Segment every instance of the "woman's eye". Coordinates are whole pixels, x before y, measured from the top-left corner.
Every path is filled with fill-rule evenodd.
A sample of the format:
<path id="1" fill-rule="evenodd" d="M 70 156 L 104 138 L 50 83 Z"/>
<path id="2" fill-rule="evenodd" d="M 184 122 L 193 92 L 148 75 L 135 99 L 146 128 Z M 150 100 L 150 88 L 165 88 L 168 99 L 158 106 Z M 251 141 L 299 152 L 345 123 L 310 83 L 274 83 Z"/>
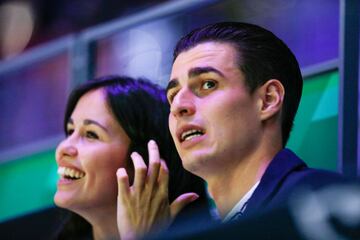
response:
<path id="1" fill-rule="evenodd" d="M 176 94 L 175 92 L 171 92 L 173 93 L 169 93 L 167 96 L 167 97 L 169 104 L 171 104 Z"/>
<path id="2" fill-rule="evenodd" d="M 216 86 L 216 82 L 212 81 L 205 81 L 202 86 L 202 88 L 206 90 L 209 89 L 214 88 Z"/>
<path id="3" fill-rule="evenodd" d="M 87 131 L 86 133 L 86 137 L 92 139 L 99 139 L 99 137 L 95 132 L 91 131 Z"/>
<path id="4" fill-rule="evenodd" d="M 67 137 L 71 135 L 72 135 L 72 134 L 74 131 L 74 129 L 67 129 L 66 134 Z"/>

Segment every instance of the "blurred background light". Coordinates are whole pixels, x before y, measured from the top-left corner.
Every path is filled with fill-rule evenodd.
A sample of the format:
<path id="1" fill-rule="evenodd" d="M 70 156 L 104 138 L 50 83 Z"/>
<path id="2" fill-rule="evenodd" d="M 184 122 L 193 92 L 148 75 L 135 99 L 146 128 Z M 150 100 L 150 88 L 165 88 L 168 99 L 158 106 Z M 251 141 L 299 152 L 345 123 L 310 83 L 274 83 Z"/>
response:
<path id="1" fill-rule="evenodd" d="M 0 55 L 5 59 L 12 57 L 22 52 L 25 48 L 29 42 L 33 32 L 34 28 L 34 16 L 33 11 L 31 5 L 27 2 L 20 1 L 12 2 L 3 3 L 0 7 Z"/>

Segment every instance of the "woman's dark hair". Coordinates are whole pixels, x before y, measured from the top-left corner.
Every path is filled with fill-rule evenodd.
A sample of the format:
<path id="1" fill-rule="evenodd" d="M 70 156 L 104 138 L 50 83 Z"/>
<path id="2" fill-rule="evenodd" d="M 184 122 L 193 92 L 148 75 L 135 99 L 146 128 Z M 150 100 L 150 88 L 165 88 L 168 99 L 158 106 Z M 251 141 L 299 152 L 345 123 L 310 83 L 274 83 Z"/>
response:
<path id="1" fill-rule="evenodd" d="M 239 69 L 245 74 L 245 80 L 251 94 L 259 87 L 271 79 L 278 79 L 283 85 L 285 89 L 285 93 L 282 117 L 282 143 L 284 147 L 288 140 L 293 123 L 299 104 L 302 92 L 303 81 L 298 63 L 295 56 L 282 40 L 277 37 L 271 32 L 259 26 L 251 24 L 239 22 L 219 22 L 221 23 L 210 24 L 194 30 L 179 40 L 173 52 L 173 62 L 179 54 L 205 42 L 212 42 L 228 43 L 235 47 L 237 51 Z"/>
<path id="2" fill-rule="evenodd" d="M 70 95 L 67 103 L 64 120 L 64 128 L 65 134 L 68 121 L 78 102 L 81 97 L 88 92 L 97 89 L 101 89 L 105 92 L 107 104 L 110 111 L 126 133 L 131 141 L 128 152 L 128 156 L 134 151 L 138 152 L 143 158 L 148 166 L 148 155 L 147 144 L 150 139 L 155 140 L 159 147 L 161 159 L 164 159 L 169 169 L 169 201 L 171 202 L 177 197 L 183 193 L 188 192 L 195 192 L 200 195 L 203 201 L 206 197 L 204 184 L 201 179 L 186 171 L 183 167 L 179 156 L 177 152 L 168 128 L 168 122 L 169 108 L 166 96 L 165 91 L 158 86 L 145 79 L 135 79 L 124 76 L 106 76 L 89 81 L 73 90 Z M 69 231 L 62 231 L 59 238 L 65 238 L 69 233 L 73 238 L 79 231 L 82 237 L 86 233 L 91 232 L 91 226 L 79 216 L 74 216 L 68 222 L 65 228 Z M 129 164 L 127 165 L 132 167 L 130 157 L 128 157 Z M 76 221 L 77 229 L 73 228 L 74 223 Z"/>

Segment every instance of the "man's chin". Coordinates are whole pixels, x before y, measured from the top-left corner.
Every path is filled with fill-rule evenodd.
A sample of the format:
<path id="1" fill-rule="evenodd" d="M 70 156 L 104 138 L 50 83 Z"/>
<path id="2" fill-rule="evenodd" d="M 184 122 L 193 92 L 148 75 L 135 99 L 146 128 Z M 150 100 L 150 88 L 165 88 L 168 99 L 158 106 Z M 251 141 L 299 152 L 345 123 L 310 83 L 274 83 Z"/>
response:
<path id="1" fill-rule="evenodd" d="M 188 155 L 184 156 L 181 157 L 183 166 L 185 169 L 193 174 L 203 178 L 204 173 L 206 173 L 207 163 L 209 158 L 203 155 L 187 154 Z"/>

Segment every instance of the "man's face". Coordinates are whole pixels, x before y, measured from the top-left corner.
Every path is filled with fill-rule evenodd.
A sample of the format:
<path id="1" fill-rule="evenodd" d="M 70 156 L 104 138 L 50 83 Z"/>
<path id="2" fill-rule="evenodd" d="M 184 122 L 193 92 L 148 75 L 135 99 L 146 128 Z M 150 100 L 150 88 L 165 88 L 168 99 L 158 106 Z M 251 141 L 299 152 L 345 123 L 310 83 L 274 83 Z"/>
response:
<path id="1" fill-rule="evenodd" d="M 231 168 L 236 165 L 238 161 L 252 154 L 260 140 L 261 131 L 261 123 L 259 113 L 261 106 L 257 92 L 250 94 L 245 82 L 244 76 L 237 66 L 237 54 L 235 48 L 227 43 L 204 42 L 180 54 L 176 59 L 173 65 L 167 95 L 171 108 L 169 119 L 170 130 L 180 156 L 186 169 L 202 177 L 212 172 L 220 172 Z"/>

